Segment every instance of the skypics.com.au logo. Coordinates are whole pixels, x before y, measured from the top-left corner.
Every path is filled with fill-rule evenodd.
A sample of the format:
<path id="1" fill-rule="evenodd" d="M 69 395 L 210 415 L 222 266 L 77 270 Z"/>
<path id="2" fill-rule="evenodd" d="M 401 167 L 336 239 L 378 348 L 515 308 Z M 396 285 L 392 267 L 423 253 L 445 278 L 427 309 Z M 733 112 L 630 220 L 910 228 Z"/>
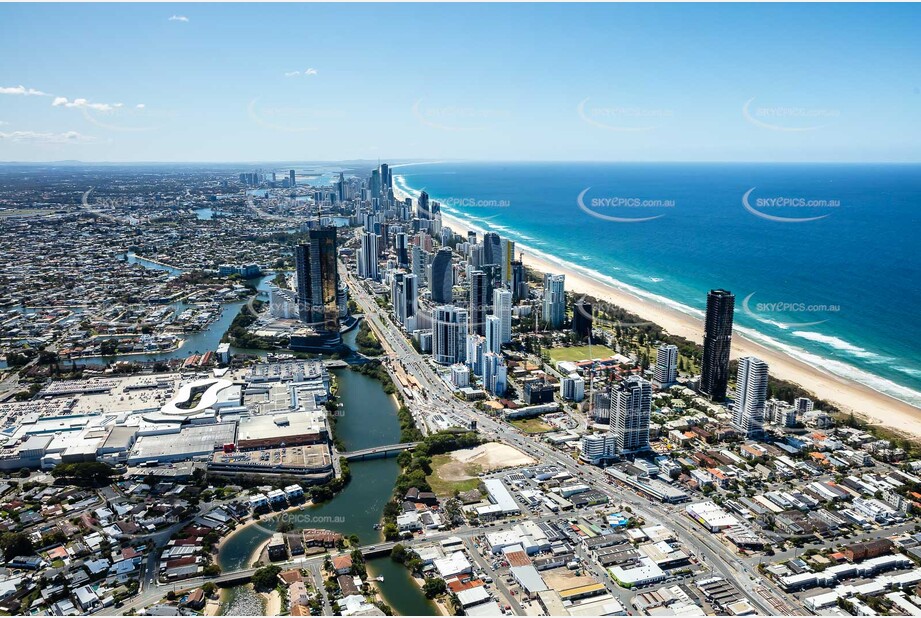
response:
<path id="1" fill-rule="evenodd" d="M 750 123 L 764 129 L 783 132 L 806 132 L 818 130 L 827 126 L 841 115 L 839 110 L 835 109 L 819 107 L 787 106 L 755 106 L 754 103 L 757 97 L 752 97 L 742 106 L 742 115 Z"/>
<path id="2" fill-rule="evenodd" d="M 662 209 L 670 209 L 676 207 L 676 201 L 668 199 L 652 199 L 630 196 L 601 196 L 586 198 L 592 187 L 588 187 L 579 194 L 576 201 L 580 210 L 591 216 L 605 221 L 619 223 L 634 223 L 651 221 L 665 216 L 666 212 L 661 212 Z M 646 216 L 626 215 L 637 212 L 657 212 Z"/>
<path id="3" fill-rule="evenodd" d="M 779 319 L 792 314 L 816 317 L 821 314 L 832 314 L 840 312 L 840 305 L 832 304 L 812 304 L 804 302 L 778 301 L 751 303 L 756 293 L 752 292 L 743 299 L 742 306 L 743 312 L 760 321 L 770 323 L 783 329 L 808 327 L 818 325 L 826 322 L 831 318 L 826 318 L 818 320 L 799 322 L 790 322 Z"/>
<path id="4" fill-rule="evenodd" d="M 594 127 L 610 131 L 625 132 L 644 132 L 658 129 L 674 116 L 674 112 L 669 109 L 616 105 L 618 106 L 589 105 L 590 98 L 585 98 L 577 106 L 576 111 L 581 120 Z"/>
<path id="5" fill-rule="evenodd" d="M 801 196 L 790 196 L 780 195 L 756 198 L 752 199 L 752 194 L 757 187 L 752 187 L 742 197 L 742 205 L 750 213 L 765 220 L 782 223 L 800 223 L 821 220 L 831 215 L 830 211 L 824 214 L 811 216 L 789 216 L 769 214 L 764 209 L 776 209 L 780 212 L 790 213 L 803 211 L 798 209 L 835 209 L 841 206 L 840 200 L 834 199 L 812 199 Z"/>

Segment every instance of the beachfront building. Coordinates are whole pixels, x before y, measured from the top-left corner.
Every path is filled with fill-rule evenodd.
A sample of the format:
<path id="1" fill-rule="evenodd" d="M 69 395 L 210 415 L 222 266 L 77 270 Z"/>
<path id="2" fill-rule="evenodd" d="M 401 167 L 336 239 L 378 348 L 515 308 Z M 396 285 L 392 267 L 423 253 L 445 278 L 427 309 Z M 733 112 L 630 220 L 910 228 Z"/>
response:
<path id="1" fill-rule="evenodd" d="M 545 273 L 544 278 L 544 284 L 542 308 L 543 321 L 552 329 L 557 329 L 562 327 L 565 317 L 565 293 L 564 289 L 565 275 L 554 275 L 549 273 Z"/>
<path id="2" fill-rule="evenodd" d="M 736 390 L 736 396 L 733 408 L 733 425 L 747 437 L 759 437 L 763 430 L 765 403 L 767 398 L 768 376 L 768 367 L 765 362 L 755 357 L 744 357 L 739 359 Z"/>
<path id="3" fill-rule="evenodd" d="M 593 321 L 592 312 L 593 308 L 591 304 L 583 299 L 575 301 L 573 307 L 572 332 L 581 339 L 591 336 Z"/>
<path id="4" fill-rule="evenodd" d="M 677 380 L 678 356 L 678 351 L 677 346 L 670 344 L 660 346 L 657 350 L 656 364 L 654 372 L 654 382 L 658 388 L 667 388 L 675 384 Z"/>
<path id="5" fill-rule="evenodd" d="M 728 381 L 730 350 L 733 324 L 734 296 L 730 291 L 715 288 L 708 293 L 705 326 L 704 347 L 699 390 L 713 401 L 721 401 L 725 400 Z"/>

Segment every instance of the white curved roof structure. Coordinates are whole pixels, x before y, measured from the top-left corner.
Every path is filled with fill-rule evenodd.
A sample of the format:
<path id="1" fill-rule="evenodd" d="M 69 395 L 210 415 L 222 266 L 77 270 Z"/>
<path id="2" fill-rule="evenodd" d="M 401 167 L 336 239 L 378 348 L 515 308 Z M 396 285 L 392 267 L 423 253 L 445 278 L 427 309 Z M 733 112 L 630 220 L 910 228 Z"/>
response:
<path id="1" fill-rule="evenodd" d="M 175 417 L 186 417 L 196 415 L 214 407 L 217 402 L 220 392 L 227 388 L 232 387 L 233 383 L 228 380 L 213 378 L 208 378 L 183 385 L 173 399 L 163 406 L 160 412 L 165 415 Z"/>

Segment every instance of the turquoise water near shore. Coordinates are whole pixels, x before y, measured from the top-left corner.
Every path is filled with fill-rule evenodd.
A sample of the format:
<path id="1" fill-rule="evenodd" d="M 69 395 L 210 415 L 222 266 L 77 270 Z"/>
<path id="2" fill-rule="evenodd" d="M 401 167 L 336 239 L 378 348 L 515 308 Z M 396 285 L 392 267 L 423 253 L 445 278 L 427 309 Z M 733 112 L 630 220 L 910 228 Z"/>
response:
<path id="1" fill-rule="evenodd" d="M 697 317 L 702 316 L 708 289 L 722 287 L 736 293 L 736 328 L 751 339 L 921 408 L 921 323 L 915 318 L 921 299 L 921 266 L 917 239 L 921 232 L 921 165 L 520 163 L 436 163 L 395 166 L 395 184 L 413 196 L 423 189 L 442 204 L 443 211 L 468 222 L 471 226 L 514 239 L 520 251 L 552 258 L 599 280 Z M 625 223 L 614 219 L 650 219 Z"/>

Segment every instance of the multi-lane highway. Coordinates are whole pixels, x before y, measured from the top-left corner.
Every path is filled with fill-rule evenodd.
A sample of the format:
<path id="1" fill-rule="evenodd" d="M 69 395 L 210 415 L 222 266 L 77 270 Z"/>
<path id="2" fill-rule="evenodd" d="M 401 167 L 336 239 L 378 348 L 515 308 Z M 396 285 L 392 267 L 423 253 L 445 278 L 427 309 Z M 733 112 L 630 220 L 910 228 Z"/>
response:
<path id="1" fill-rule="evenodd" d="M 518 430 L 458 401 L 443 379 L 438 376 L 429 358 L 423 356 L 416 351 L 386 314 L 370 296 L 361 282 L 347 275 L 353 300 L 363 309 L 371 327 L 381 342 L 391 361 L 397 363 L 418 382 L 427 395 L 427 404 L 442 406 L 444 411 L 469 421 L 475 420 L 480 432 L 493 439 L 500 440 L 534 456 L 542 462 L 555 464 L 607 494 L 615 503 L 628 505 L 648 522 L 662 522 L 678 533 L 700 559 L 746 595 L 758 611 L 768 615 L 777 613 L 777 598 L 786 599 L 787 595 L 759 576 L 752 560 L 744 561 L 730 548 L 725 546 L 709 533 L 700 529 L 683 514 L 683 509 L 654 504 L 635 494 L 612 486 L 605 472 L 597 467 L 580 464 L 568 454 L 559 451 L 538 439 L 527 438 Z M 418 420 L 425 422 L 424 416 L 420 414 Z"/>

